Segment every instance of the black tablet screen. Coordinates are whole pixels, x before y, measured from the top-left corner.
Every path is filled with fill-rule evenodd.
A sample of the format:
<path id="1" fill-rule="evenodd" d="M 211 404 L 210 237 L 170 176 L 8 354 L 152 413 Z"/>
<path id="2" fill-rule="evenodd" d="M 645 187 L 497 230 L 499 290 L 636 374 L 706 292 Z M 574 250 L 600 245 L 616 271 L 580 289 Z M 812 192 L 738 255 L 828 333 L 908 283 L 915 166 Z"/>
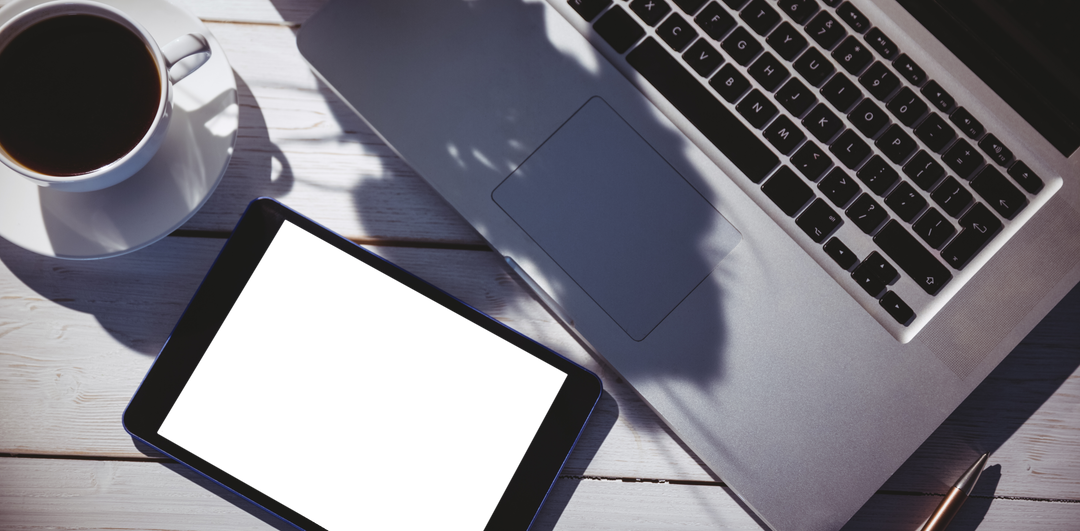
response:
<path id="1" fill-rule="evenodd" d="M 327 529 L 484 529 L 568 375 L 293 224 L 285 221 L 158 430 L 158 434 Z"/>

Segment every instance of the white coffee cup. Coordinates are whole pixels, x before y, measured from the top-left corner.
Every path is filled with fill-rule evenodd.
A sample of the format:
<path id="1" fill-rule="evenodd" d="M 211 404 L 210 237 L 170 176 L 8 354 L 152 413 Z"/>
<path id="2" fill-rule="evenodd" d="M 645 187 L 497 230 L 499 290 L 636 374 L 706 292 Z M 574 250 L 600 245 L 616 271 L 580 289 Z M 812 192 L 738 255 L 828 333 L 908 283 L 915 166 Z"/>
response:
<path id="1" fill-rule="evenodd" d="M 156 113 L 148 129 L 136 145 L 122 156 L 98 168 L 75 175 L 48 175 L 25 166 L 10 156 L 0 143 L 0 162 L 39 186 L 74 192 L 99 190 L 119 183 L 135 174 L 150 161 L 164 140 L 172 112 L 172 84 L 177 83 L 209 60 L 211 52 L 207 39 L 198 34 L 183 35 L 161 48 L 145 28 L 115 8 L 101 3 L 83 0 L 59 0 L 38 5 L 18 14 L 0 26 L 0 56 L 11 41 L 25 30 L 45 20 L 68 15 L 93 15 L 113 21 L 127 29 L 146 45 L 156 66 L 160 91 Z"/>

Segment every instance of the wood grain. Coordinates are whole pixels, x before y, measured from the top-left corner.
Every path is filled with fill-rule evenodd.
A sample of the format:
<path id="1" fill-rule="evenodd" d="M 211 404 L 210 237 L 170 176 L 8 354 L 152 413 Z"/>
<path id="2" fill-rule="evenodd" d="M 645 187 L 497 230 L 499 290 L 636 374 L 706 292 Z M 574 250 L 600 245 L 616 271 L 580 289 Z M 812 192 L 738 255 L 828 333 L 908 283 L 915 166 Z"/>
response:
<path id="1" fill-rule="evenodd" d="M 173 236 L 129 256 L 94 262 L 67 262 L 36 256 L 0 240 L 0 529 L 285 529 L 275 519 L 179 466 L 163 462 L 136 446 L 120 424 L 120 415 L 244 207 L 255 197 L 271 195 L 354 240 L 395 244 L 372 249 L 601 375 L 607 392 L 533 529 L 763 529 L 723 485 L 682 445 L 610 367 L 594 357 L 560 327 L 492 252 L 430 247 L 484 248 L 484 241 L 312 73 L 295 48 L 296 30 L 323 0 L 176 0 L 203 19 L 225 50 L 235 72 L 241 105 L 240 130 L 235 154 L 222 183 L 207 205 L 183 228 L 187 237 Z M 993 451 L 990 465 L 952 530 L 1080 530 L 1080 421 L 1080 288 L 1074 290 L 900 469 L 845 529 L 912 530 L 923 520 L 955 478 L 981 451 Z"/>

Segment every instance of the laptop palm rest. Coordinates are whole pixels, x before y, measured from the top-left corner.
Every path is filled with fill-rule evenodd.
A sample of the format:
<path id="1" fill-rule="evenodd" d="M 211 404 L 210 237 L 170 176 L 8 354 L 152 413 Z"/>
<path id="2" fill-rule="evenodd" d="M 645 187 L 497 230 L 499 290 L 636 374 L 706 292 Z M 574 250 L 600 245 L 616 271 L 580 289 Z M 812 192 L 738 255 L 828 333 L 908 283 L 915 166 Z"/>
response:
<path id="1" fill-rule="evenodd" d="M 742 238 L 738 231 L 688 182 L 600 97 L 593 97 L 493 191 L 492 198 L 594 302 L 600 306 L 631 338 L 640 342 L 705 278 Z"/>

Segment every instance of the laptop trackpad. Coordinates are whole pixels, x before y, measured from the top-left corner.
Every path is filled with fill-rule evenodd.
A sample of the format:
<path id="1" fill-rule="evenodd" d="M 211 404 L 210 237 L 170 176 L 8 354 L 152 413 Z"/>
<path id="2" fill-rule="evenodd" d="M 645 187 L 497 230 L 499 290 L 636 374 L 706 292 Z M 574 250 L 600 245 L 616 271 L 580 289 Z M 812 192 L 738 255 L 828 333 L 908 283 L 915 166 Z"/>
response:
<path id="1" fill-rule="evenodd" d="M 493 200 L 633 339 L 641 341 L 703 280 L 742 238 L 735 228 L 601 98 L 592 98 L 493 192 Z"/>

